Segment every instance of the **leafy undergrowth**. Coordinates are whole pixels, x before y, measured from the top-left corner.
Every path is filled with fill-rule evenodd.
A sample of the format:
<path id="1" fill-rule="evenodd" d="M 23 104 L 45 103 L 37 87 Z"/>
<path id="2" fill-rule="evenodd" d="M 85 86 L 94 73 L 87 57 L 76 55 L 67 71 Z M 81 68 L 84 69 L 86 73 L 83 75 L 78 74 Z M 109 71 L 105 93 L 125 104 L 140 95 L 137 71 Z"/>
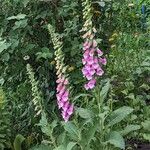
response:
<path id="1" fill-rule="evenodd" d="M 149 0 L 133 0 L 129 2 L 128 0 L 103 0 L 99 1 L 95 0 L 31 0 L 0 0 L 0 87 L 0 150 L 104 150 L 118 150 L 122 149 L 131 150 L 150 150 L 150 144 L 150 65 L 150 45 L 149 41 L 150 21 L 149 16 L 150 12 L 149 8 L 150 4 Z"/>

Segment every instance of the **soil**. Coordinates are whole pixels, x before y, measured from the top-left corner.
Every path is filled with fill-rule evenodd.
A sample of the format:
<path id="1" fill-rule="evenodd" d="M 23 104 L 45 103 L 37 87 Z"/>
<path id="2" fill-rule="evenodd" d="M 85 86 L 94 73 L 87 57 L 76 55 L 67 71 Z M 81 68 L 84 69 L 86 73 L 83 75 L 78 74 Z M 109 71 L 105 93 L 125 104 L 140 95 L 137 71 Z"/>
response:
<path id="1" fill-rule="evenodd" d="M 139 144 L 137 150 L 150 150 L 150 144 L 141 144 L 140 146 Z"/>
<path id="2" fill-rule="evenodd" d="M 147 142 L 148 143 L 144 142 L 146 143 L 139 141 L 135 140 L 131 140 L 127 142 L 129 146 L 130 144 L 133 148 L 133 150 L 150 150 L 150 141 L 149 143 Z"/>

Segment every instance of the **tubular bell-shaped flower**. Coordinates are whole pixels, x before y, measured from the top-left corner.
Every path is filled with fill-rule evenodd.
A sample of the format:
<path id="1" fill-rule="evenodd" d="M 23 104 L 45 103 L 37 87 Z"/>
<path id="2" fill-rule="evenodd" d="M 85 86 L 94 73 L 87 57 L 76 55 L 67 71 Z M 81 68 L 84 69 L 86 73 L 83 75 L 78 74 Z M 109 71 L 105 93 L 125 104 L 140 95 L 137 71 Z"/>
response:
<path id="1" fill-rule="evenodd" d="M 56 33 L 51 25 L 48 25 L 48 29 L 50 33 L 53 44 L 54 45 L 55 53 L 56 68 L 57 72 L 56 71 L 57 78 L 57 82 L 56 80 L 57 86 L 56 92 L 57 91 L 56 97 L 57 99 L 58 108 L 61 109 L 61 114 L 65 122 L 67 122 L 72 114 L 73 114 L 74 106 L 69 101 L 69 97 L 70 93 L 69 90 L 69 86 L 68 75 L 66 74 L 67 66 L 65 66 L 64 61 L 64 55 L 62 51 L 62 42 L 61 42 L 58 34 Z"/>
<path id="2" fill-rule="evenodd" d="M 107 61 L 106 62 L 106 58 L 102 57 L 103 53 L 99 48 L 98 49 L 97 43 L 95 39 L 96 29 L 93 27 L 92 22 L 91 4 L 91 0 L 87 0 L 82 3 L 82 4 L 84 8 L 83 11 L 83 18 L 85 21 L 85 22 L 81 31 L 82 32 L 84 32 L 84 34 L 82 37 L 84 41 L 83 46 L 83 57 L 82 62 L 84 66 L 83 65 L 82 72 L 84 77 L 88 80 L 86 84 L 84 86 L 86 90 L 95 88 L 96 82 L 96 76 L 101 76 L 105 73 L 104 72 L 102 68 L 103 65 L 106 65 Z"/>

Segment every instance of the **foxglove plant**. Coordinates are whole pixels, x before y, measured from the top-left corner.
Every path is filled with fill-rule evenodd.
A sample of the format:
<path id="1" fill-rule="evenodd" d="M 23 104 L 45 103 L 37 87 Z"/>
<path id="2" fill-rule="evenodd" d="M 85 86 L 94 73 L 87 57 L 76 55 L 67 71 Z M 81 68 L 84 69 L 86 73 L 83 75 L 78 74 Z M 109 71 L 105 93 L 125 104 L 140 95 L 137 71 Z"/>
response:
<path id="1" fill-rule="evenodd" d="M 51 36 L 55 51 L 56 71 L 57 69 L 56 76 L 57 74 L 57 79 L 56 84 L 57 82 L 57 87 L 56 92 L 57 90 L 56 98 L 57 96 L 57 103 L 60 110 L 61 108 L 61 114 L 65 122 L 67 122 L 72 114 L 73 114 L 74 106 L 69 101 L 69 96 L 70 94 L 69 89 L 69 85 L 68 76 L 66 72 L 67 68 L 64 63 L 64 55 L 62 51 L 62 42 L 61 42 L 58 34 L 56 34 L 52 26 L 50 25 L 48 25 L 48 28 Z"/>
<path id="2" fill-rule="evenodd" d="M 84 77 L 88 80 L 86 84 L 84 86 L 86 90 L 92 89 L 94 88 L 96 84 L 96 80 L 97 76 L 101 76 L 105 73 L 104 72 L 102 68 L 103 65 L 106 65 L 106 58 L 102 57 L 103 53 L 98 47 L 97 43 L 95 39 L 96 29 L 93 27 L 92 22 L 91 4 L 91 0 L 87 0 L 82 3 L 84 8 L 83 11 L 83 18 L 85 21 L 85 22 L 81 31 L 85 32 L 86 33 L 82 36 L 84 41 L 83 46 L 83 57 L 82 62 L 84 66 L 83 65 L 82 72 Z"/>

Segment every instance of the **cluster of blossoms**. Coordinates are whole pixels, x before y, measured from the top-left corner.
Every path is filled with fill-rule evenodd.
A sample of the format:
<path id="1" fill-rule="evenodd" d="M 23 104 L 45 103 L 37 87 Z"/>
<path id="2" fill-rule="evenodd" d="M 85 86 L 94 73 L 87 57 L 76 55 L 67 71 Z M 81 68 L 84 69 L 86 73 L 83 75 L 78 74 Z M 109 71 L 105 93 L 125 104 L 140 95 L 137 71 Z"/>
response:
<path id="1" fill-rule="evenodd" d="M 106 58 L 102 58 L 103 53 L 97 46 L 97 42 L 94 40 L 87 40 L 87 38 L 83 45 L 83 48 L 84 52 L 82 62 L 84 66 L 82 70 L 82 72 L 84 76 L 88 81 L 88 83 L 84 86 L 86 90 L 91 89 L 93 89 L 95 87 L 96 81 L 96 76 L 101 76 L 105 73 L 104 72 L 101 67 L 103 66 L 101 65 L 106 65 Z"/>
<path id="2" fill-rule="evenodd" d="M 84 52 L 82 62 L 84 66 L 82 69 L 83 76 L 89 81 L 84 85 L 84 86 L 86 90 L 93 89 L 95 87 L 96 83 L 96 76 L 101 76 L 105 73 L 104 72 L 102 68 L 102 65 L 106 65 L 106 58 L 102 57 L 103 53 L 98 47 L 97 44 L 96 40 L 94 39 L 96 31 L 96 29 L 92 27 L 92 23 L 91 19 L 92 17 L 89 7 L 90 9 L 90 3 L 86 3 L 86 2 L 84 3 L 85 7 L 84 12 L 87 12 L 82 14 L 86 14 L 82 17 L 87 20 L 86 21 L 81 31 L 87 32 L 83 35 L 84 42 L 83 45 L 83 50 Z"/>
<path id="3" fill-rule="evenodd" d="M 68 84 L 68 79 L 63 76 L 59 76 L 59 77 L 56 82 L 57 82 L 57 93 L 56 95 L 57 99 L 57 103 L 60 110 L 61 108 L 62 114 L 62 116 L 66 123 L 68 121 L 73 112 L 74 107 L 72 103 L 71 105 L 69 102 L 69 88 L 68 90 L 67 86 L 69 83 Z"/>
<path id="4" fill-rule="evenodd" d="M 57 82 L 56 80 L 57 86 L 57 92 L 56 96 L 57 98 L 57 102 L 58 106 L 61 111 L 61 114 L 65 122 L 67 122 L 72 114 L 73 114 L 74 109 L 74 105 L 69 102 L 69 83 L 68 78 L 66 72 L 67 68 L 64 63 L 64 56 L 62 50 L 61 51 L 62 46 L 62 42 L 60 42 L 59 37 L 59 35 L 55 33 L 53 28 L 50 24 L 48 27 L 50 32 L 53 44 L 54 44 L 55 54 L 56 67 L 57 73 L 56 72 L 57 78 Z"/>

